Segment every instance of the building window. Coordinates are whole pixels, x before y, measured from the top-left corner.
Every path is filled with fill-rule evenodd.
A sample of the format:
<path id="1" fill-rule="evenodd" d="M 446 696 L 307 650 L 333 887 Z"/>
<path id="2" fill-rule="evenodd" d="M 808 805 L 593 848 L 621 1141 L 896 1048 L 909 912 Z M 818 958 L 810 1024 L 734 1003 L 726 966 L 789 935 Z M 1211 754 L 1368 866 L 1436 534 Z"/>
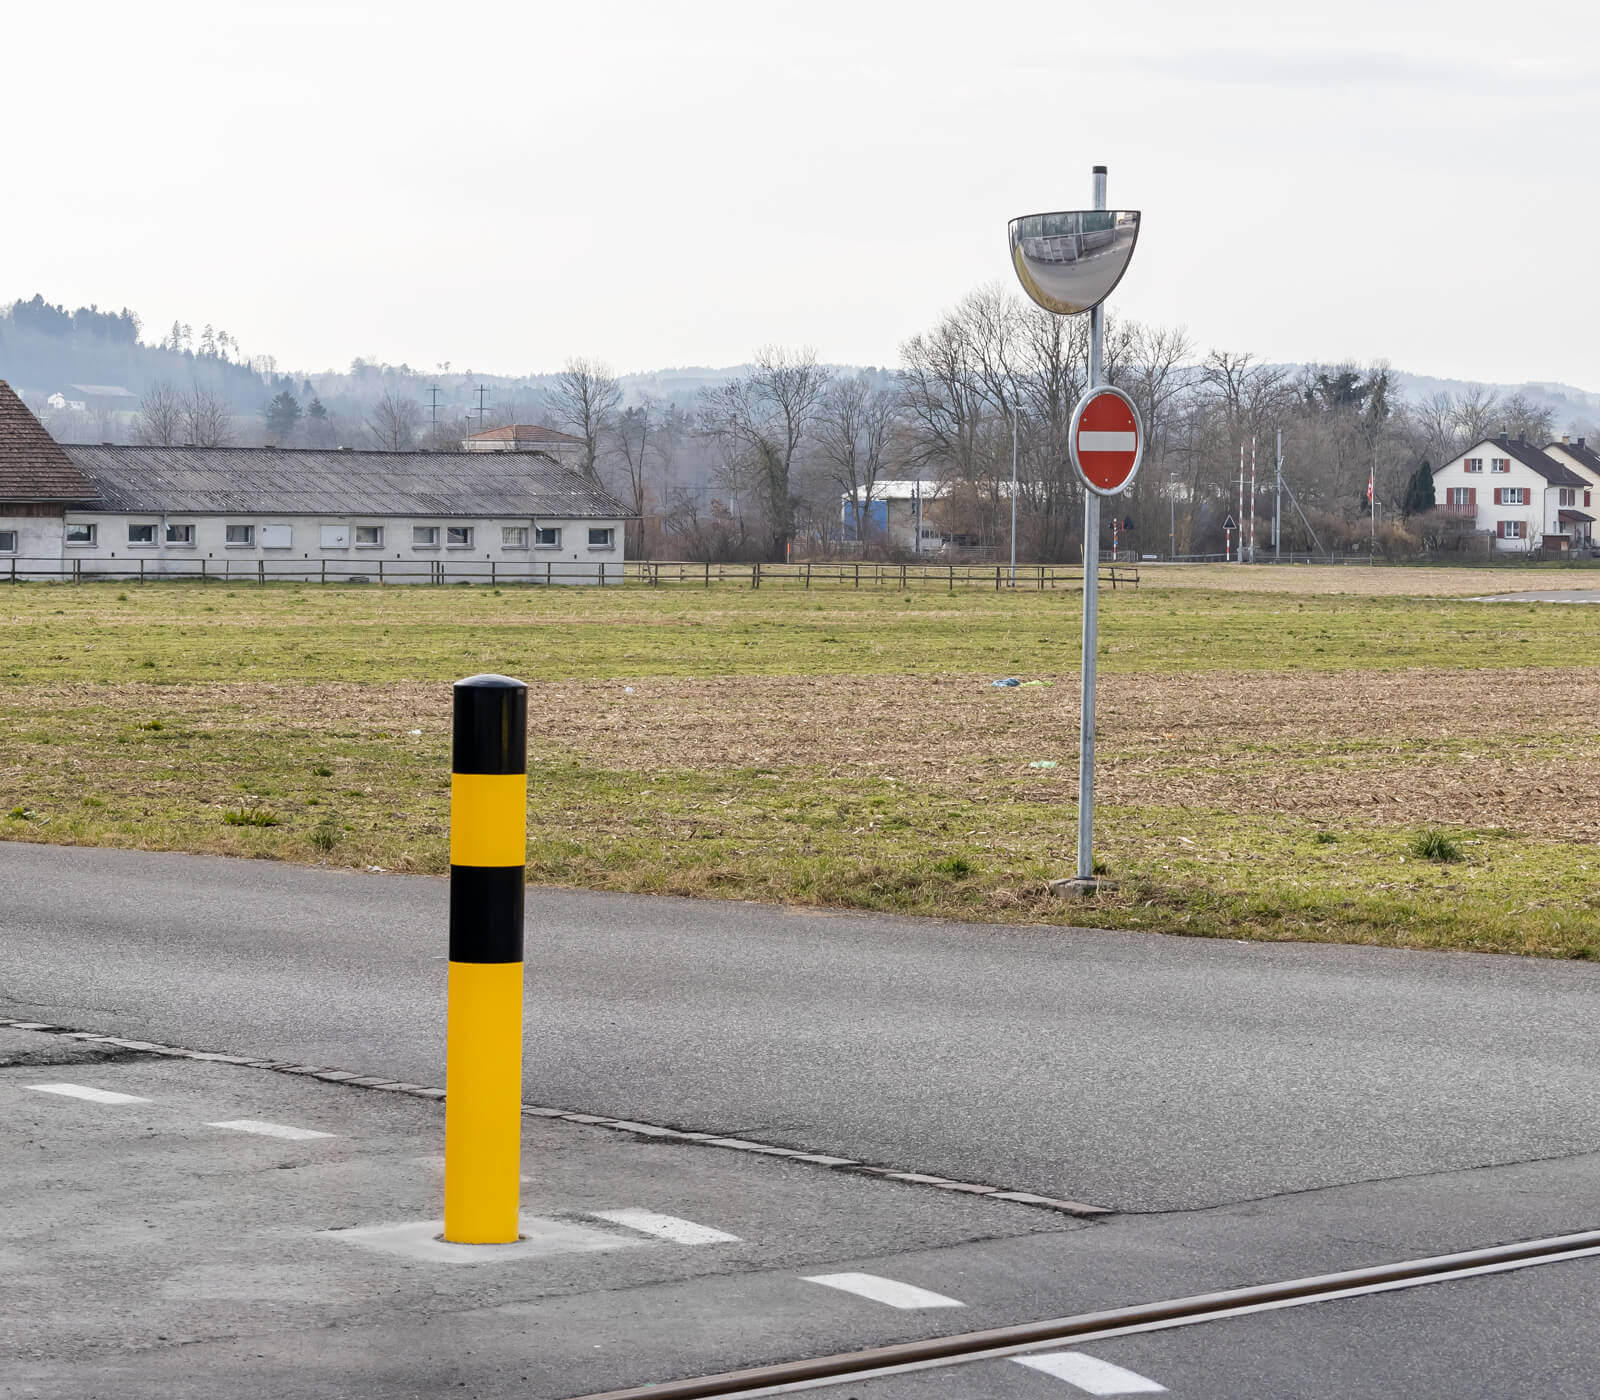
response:
<path id="1" fill-rule="evenodd" d="M 1561 488 L 1559 491 L 1559 505 L 1565 507 L 1575 506 L 1576 502 L 1576 493 L 1574 488 Z"/>
<path id="2" fill-rule="evenodd" d="M 473 527 L 446 527 L 446 545 L 452 547 L 470 547 L 473 543 Z"/>
<path id="3" fill-rule="evenodd" d="M 1506 458 L 1492 458 L 1490 465 L 1492 473 L 1508 473 L 1510 466 L 1510 459 Z"/>
<path id="4" fill-rule="evenodd" d="M 128 528 L 128 544 L 133 545 L 154 545 L 156 541 L 156 527 L 154 523 L 138 524 L 129 523 Z"/>
<path id="5" fill-rule="evenodd" d="M 320 528 L 320 546 L 324 549 L 347 548 L 350 542 L 349 527 L 342 524 L 323 524 Z"/>
<path id="6" fill-rule="evenodd" d="M 192 523 L 185 523 L 181 524 L 169 523 L 166 528 L 166 544 L 191 545 L 195 544 L 194 532 L 195 528 Z"/>
<path id="7" fill-rule="evenodd" d="M 538 547 L 559 547 L 561 540 L 561 527 L 536 527 L 535 542 Z"/>
<path id="8" fill-rule="evenodd" d="M 1498 528 L 1500 537 L 1507 539 L 1521 539 L 1524 535 L 1524 522 L 1517 520 L 1499 521 Z"/>
<path id="9" fill-rule="evenodd" d="M 354 542 L 357 547 L 381 547 L 384 542 L 383 526 L 359 525 L 354 528 Z"/>
<path id="10" fill-rule="evenodd" d="M 1479 458 L 1469 458 L 1464 460 L 1464 468 L 1467 473 L 1483 473 L 1483 459 Z"/>
<path id="11" fill-rule="evenodd" d="M 274 523 L 262 526 L 262 547 L 269 549 L 284 549 L 292 547 L 292 525 L 285 523 Z"/>
<path id="12" fill-rule="evenodd" d="M 1454 506 L 1464 506 L 1471 503 L 1471 492 L 1474 488 L 1457 487 L 1459 488 L 1449 488 L 1447 504 Z"/>
<path id="13" fill-rule="evenodd" d="M 502 527 L 502 548 L 524 549 L 528 547 L 528 527 Z"/>
<path id="14" fill-rule="evenodd" d="M 0 531 L 0 554 L 14 554 L 17 550 L 17 544 L 18 532 L 10 530 Z"/>
<path id="15" fill-rule="evenodd" d="M 65 538 L 67 544 L 95 545 L 97 536 L 97 525 L 93 523 L 68 523 L 65 528 Z"/>
<path id="16" fill-rule="evenodd" d="M 439 531 L 437 526 L 413 526 L 413 548 L 437 548 L 439 541 Z"/>
<path id="17" fill-rule="evenodd" d="M 614 531 L 607 527 L 591 527 L 588 531 L 588 543 L 590 548 L 611 548 Z"/>
<path id="18" fill-rule="evenodd" d="M 225 528 L 225 544 L 229 546 L 250 546 L 254 544 L 255 536 L 255 526 L 247 524 L 227 524 Z"/>

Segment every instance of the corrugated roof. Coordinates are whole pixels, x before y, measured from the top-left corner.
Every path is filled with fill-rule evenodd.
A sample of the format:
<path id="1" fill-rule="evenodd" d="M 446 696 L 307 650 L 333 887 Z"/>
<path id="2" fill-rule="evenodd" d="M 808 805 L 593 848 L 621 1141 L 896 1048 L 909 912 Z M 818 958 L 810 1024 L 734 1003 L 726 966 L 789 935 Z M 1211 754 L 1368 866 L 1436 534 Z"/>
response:
<path id="1" fill-rule="evenodd" d="M 516 424 L 471 434 L 467 441 L 480 442 L 496 442 L 539 443 L 584 446 L 584 439 L 546 427 L 536 425 Z"/>
<path id="2" fill-rule="evenodd" d="M 537 453 L 405 453 L 296 449 L 67 445 L 63 446 L 70 463 L 99 490 L 98 509 L 139 513 L 477 517 L 613 519 L 630 517 L 626 508 L 577 472 Z"/>
<path id="3" fill-rule="evenodd" d="M 64 451 L 6 382 L 0 379 L 0 500 L 14 502 L 73 501 L 91 499 L 97 494 L 93 485 L 78 471 Z"/>

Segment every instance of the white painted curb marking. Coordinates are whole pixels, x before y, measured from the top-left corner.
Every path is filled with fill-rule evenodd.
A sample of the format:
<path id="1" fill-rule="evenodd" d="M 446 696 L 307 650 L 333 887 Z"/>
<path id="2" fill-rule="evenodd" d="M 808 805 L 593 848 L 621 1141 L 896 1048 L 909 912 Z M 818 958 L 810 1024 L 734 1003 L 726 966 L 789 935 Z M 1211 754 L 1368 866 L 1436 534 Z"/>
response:
<path id="1" fill-rule="evenodd" d="M 118 1104 L 147 1103 L 152 1101 L 147 1098 L 68 1083 L 26 1085 L 30 1090 L 61 1095 L 104 1104 Z"/>
<path id="2" fill-rule="evenodd" d="M 902 1310 L 965 1306 L 962 1302 L 940 1294 L 894 1280 L 865 1273 L 850 1272 L 837 1274 L 804 1277 L 806 1281 L 841 1290 Z"/>
<path id="3" fill-rule="evenodd" d="M 596 1218 L 608 1221 L 656 1238 L 687 1245 L 739 1242 L 738 1236 L 676 1217 L 640 1209 L 630 1208 L 604 1211 L 588 1212 Z"/>
<path id="4" fill-rule="evenodd" d="M 231 1120 L 206 1123 L 207 1126 L 290 1140 L 305 1140 L 332 1137 L 330 1133 L 256 1120 Z"/>
<path id="5" fill-rule="evenodd" d="M 1061 1352 L 1011 1358 L 1016 1363 L 1058 1378 L 1092 1395 L 1109 1396 L 1149 1393 L 1165 1393 L 1165 1387 L 1136 1373 L 1081 1352 Z"/>

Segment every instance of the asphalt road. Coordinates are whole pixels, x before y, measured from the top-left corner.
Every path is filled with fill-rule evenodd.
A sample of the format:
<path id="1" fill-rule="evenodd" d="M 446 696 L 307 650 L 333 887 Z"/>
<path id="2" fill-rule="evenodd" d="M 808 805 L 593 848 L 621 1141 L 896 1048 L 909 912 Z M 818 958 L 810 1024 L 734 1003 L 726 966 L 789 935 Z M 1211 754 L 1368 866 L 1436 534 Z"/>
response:
<path id="1" fill-rule="evenodd" d="M 993 1360 L 830 1387 L 814 1392 L 822 1400 L 971 1400 L 1063 1400 L 1084 1394 L 1084 1387 L 1059 1379 L 1074 1376 L 1113 1387 L 1090 1394 L 1169 1393 L 1184 1400 L 1236 1400 L 1240 1396 L 1293 1400 L 1521 1400 L 1593 1400 L 1600 1375 L 1600 1329 L 1591 1324 L 1600 1300 L 1600 1261 L 1588 1259 L 1382 1295 L 1350 1299 L 1059 1349 L 1020 1361 Z"/>
<path id="2" fill-rule="evenodd" d="M 1018 929 L 799 912 L 766 906 L 530 890 L 524 1097 L 548 1105 L 728 1133 L 1131 1210 L 1187 1209 L 1339 1184 L 1600 1151 L 1600 968 L 1581 964 L 1337 947 L 1247 944 L 1089 931 Z M 0 1005 L 12 1014 L 202 1048 L 246 1052 L 441 1084 L 446 883 L 430 878 L 308 870 L 265 862 L 0 844 Z"/>

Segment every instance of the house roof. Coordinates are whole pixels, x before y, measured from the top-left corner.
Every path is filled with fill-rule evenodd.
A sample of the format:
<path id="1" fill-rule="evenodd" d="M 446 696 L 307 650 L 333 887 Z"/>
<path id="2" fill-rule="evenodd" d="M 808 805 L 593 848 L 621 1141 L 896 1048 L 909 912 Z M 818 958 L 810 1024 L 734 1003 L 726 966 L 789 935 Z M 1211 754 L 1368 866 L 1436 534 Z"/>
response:
<path id="1" fill-rule="evenodd" d="M 561 445 L 584 445 L 584 439 L 539 425 L 515 424 L 471 434 L 466 441 L 473 442 L 504 442 Z"/>
<path id="2" fill-rule="evenodd" d="M 1590 447 L 1584 437 L 1579 437 L 1574 440 L 1553 441 L 1547 444 L 1543 450 L 1548 454 L 1553 449 L 1559 449 L 1590 471 L 1600 477 L 1600 454 Z"/>
<path id="3" fill-rule="evenodd" d="M 600 519 L 632 518 L 623 505 L 575 471 L 536 453 L 404 453 L 299 449 L 68 445 L 63 448 L 72 466 L 92 483 L 95 509 L 126 513 L 477 517 Z"/>
<path id="4" fill-rule="evenodd" d="M 1558 510 L 1558 521 L 1563 523 L 1595 522 L 1595 516 L 1576 509 L 1562 508 Z"/>
<path id="5" fill-rule="evenodd" d="M 0 500 L 16 502 L 69 501 L 92 499 L 96 494 L 94 486 L 80 473 L 64 451 L 6 382 L 0 379 Z"/>
<path id="6" fill-rule="evenodd" d="M 69 388 L 83 394 L 93 397 L 98 397 L 124 399 L 135 402 L 139 397 L 126 388 L 119 386 L 96 385 L 90 384 L 70 384 Z"/>
<path id="7" fill-rule="evenodd" d="M 1521 437 L 1513 439 L 1505 433 L 1494 438 L 1482 440 L 1478 446 L 1488 445 L 1529 467 L 1545 478 L 1551 485 L 1581 487 L 1587 484 L 1581 477 Z"/>

